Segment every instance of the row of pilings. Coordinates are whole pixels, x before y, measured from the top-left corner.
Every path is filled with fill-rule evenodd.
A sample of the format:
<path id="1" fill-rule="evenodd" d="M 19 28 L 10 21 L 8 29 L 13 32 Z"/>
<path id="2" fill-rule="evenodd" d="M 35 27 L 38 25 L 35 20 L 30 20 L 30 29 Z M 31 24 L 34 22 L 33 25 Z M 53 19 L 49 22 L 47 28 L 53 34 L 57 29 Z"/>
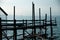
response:
<path id="1" fill-rule="evenodd" d="M 37 38 L 37 36 L 39 36 L 40 40 L 45 39 L 45 40 L 48 39 L 48 40 L 53 40 L 54 38 L 53 38 L 53 27 L 52 26 L 56 26 L 56 18 L 55 18 L 55 24 L 52 22 L 53 20 L 52 19 L 51 7 L 50 7 L 50 20 L 49 20 L 50 24 L 47 24 L 48 20 L 47 20 L 47 14 L 45 14 L 45 19 L 43 21 L 41 17 L 41 8 L 39 8 L 39 20 L 35 20 L 35 4 L 32 2 L 32 20 L 17 20 L 15 19 L 15 6 L 14 6 L 14 20 L 12 20 L 14 22 L 13 25 L 14 27 L 13 28 L 7 28 L 7 29 L 5 29 L 4 28 L 2 29 L 2 26 L 11 26 L 11 25 L 7 25 L 7 24 L 6 25 L 2 25 L 2 23 L 1 23 L 2 21 L 5 21 L 5 20 L 1 20 L 1 18 L 0 18 L 0 40 L 2 40 L 2 32 L 3 32 L 3 30 L 13 30 L 13 40 L 17 40 L 17 30 L 20 30 L 21 29 L 23 30 L 23 39 L 20 40 L 25 40 L 25 38 L 31 38 L 32 40 L 38 40 L 36 39 Z M 48 37 L 47 37 L 47 26 L 50 26 L 51 31 L 50 32 L 51 32 L 51 37 L 49 37 L 49 39 L 48 39 Z M 16 27 L 18 24 L 16 24 L 16 21 L 22 21 L 23 22 L 23 26 L 19 28 Z M 25 31 L 26 29 L 32 29 L 32 34 L 29 34 L 28 32 L 27 33 L 29 34 L 28 36 L 25 36 Z M 36 34 L 36 30 L 38 28 L 40 29 L 40 31 L 38 35 Z M 28 25 L 28 22 L 27 21 L 32 21 L 31 25 L 32 24 L 32 26 L 27 26 Z M 44 35 L 41 33 L 43 28 L 45 29 L 45 34 Z M 35 21 L 39 21 L 39 25 L 35 25 L 36 23 Z M 8 40 L 10 39 L 7 36 L 5 38 Z M 11 21 L 11 20 L 7 20 L 7 21 Z M 26 21 L 26 23 L 24 23 L 24 21 Z M 42 25 L 42 23 L 44 24 Z M 24 24 L 26 24 L 26 25 L 24 25 Z M 27 37 L 30 36 L 30 37 Z M 32 37 L 32 36 L 34 36 Z M 42 22 L 41 22 L 42 21 Z M 25 26 L 26 26 L 26 27 Z"/>

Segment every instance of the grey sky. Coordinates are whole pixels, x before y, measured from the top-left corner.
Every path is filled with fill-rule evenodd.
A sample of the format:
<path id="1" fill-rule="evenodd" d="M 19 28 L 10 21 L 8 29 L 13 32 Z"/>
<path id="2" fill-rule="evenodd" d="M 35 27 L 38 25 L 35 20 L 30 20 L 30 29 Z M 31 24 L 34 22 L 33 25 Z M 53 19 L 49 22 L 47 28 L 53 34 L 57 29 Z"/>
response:
<path id="1" fill-rule="evenodd" d="M 23 15 L 30 16 L 32 13 L 32 2 L 36 3 L 35 4 L 35 9 L 36 17 L 38 15 L 38 11 L 40 11 L 37 9 L 41 8 L 42 15 L 46 13 L 49 15 L 49 7 L 52 7 L 52 11 L 53 15 L 60 15 L 60 0 L 0 0 L 0 6 L 9 14 L 7 15 L 12 15 L 13 13 L 13 7 L 15 4 L 16 8 L 16 15 L 18 15 L 25 16 Z"/>

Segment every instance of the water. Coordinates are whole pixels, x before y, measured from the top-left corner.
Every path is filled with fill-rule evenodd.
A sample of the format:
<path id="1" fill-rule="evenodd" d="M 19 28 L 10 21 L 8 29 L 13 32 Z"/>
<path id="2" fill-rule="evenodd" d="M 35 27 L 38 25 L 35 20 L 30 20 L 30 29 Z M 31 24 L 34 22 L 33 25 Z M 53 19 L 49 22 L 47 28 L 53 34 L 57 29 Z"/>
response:
<path id="1" fill-rule="evenodd" d="M 60 16 L 55 17 L 57 18 L 57 26 L 54 26 L 53 29 L 53 33 L 56 38 L 54 39 L 56 40 L 60 40 Z M 17 30 L 17 35 L 22 34 L 24 32 L 21 30 Z M 13 31 L 8 31 L 7 34 L 9 36 L 13 35 Z M 50 27 L 48 27 L 47 32 L 49 35 L 50 37 Z M 28 31 L 30 33 L 33 31 L 30 29 L 25 30 Z M 24 37 L 22 35 L 17 37 L 19 39 Z M 40 32 L 39 31 L 39 29 L 35 30 L 38 31 L 36 33 Z M 12 40 L 13 36 L 12 38 L 9 40 Z M 28 35 L 27 32 L 26 35 Z M 54 20 L 54 15 L 53 18 Z M 30 18 L 31 18 L 31 17 L 30 16 Z M 28 19 L 28 18 L 27 17 L 27 19 Z M 38 19 L 38 18 L 37 17 L 37 19 Z M 49 19 L 49 18 L 48 17 L 48 19 Z M 5 40 L 5 39 L 4 38 L 4 40 Z"/>

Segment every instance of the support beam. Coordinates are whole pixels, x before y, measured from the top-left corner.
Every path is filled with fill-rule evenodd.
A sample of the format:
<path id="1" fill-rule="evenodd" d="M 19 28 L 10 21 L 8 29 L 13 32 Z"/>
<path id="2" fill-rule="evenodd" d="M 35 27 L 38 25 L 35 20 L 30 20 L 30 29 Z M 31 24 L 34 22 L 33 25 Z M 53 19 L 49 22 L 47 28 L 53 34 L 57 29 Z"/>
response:
<path id="1" fill-rule="evenodd" d="M 6 17 L 6 25 L 7 23 L 7 15 Z M 7 29 L 7 25 L 6 28 Z M 7 30 L 6 31 L 7 34 Z"/>
<path id="2" fill-rule="evenodd" d="M 26 21 L 26 29 L 27 27 L 27 19 Z"/>
<path id="3" fill-rule="evenodd" d="M 2 40 L 2 30 L 1 21 L 1 17 L 0 19 L 0 40 Z"/>
<path id="4" fill-rule="evenodd" d="M 24 34 L 25 36 L 25 29 L 23 29 L 23 40 L 25 40 Z"/>
<path id="5" fill-rule="evenodd" d="M 24 38 L 25 33 L 25 29 L 23 29 L 23 40 L 25 40 L 25 36 Z M 23 23 L 24 25 L 24 21 L 23 19 Z"/>

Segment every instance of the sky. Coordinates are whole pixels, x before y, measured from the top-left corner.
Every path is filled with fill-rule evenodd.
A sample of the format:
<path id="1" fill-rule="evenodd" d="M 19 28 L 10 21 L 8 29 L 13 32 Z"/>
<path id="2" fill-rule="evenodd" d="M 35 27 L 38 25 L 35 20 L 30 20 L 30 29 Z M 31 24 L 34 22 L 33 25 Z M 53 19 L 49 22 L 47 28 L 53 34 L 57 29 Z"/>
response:
<path id="1" fill-rule="evenodd" d="M 35 5 L 35 15 L 38 16 L 39 14 L 39 8 L 41 8 L 41 13 L 43 17 L 46 13 L 47 14 L 49 15 L 50 11 L 49 11 L 51 6 L 52 10 L 52 15 L 60 15 L 60 0 L 0 0 L 0 7 L 1 7 L 5 10 L 8 15 L 8 16 L 12 16 L 13 14 L 13 8 L 15 5 L 16 11 L 16 16 L 31 16 L 32 14 L 32 1 Z"/>

